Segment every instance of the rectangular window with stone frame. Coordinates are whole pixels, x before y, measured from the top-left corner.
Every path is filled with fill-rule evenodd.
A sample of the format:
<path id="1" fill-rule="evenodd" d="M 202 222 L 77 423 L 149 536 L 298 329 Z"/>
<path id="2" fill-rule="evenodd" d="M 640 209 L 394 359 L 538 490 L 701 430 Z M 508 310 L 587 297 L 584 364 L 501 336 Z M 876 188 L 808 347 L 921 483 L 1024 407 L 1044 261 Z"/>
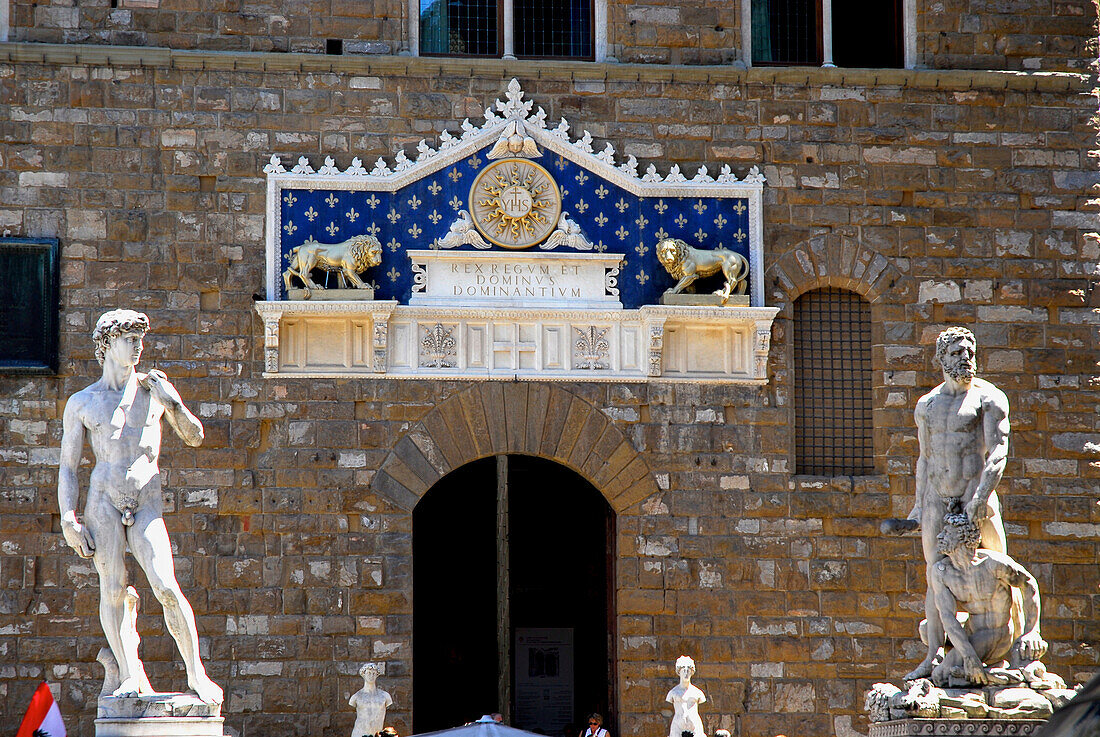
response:
<path id="1" fill-rule="evenodd" d="M 904 0 L 751 0 L 751 58 L 753 66 L 784 65 L 802 65 L 868 68 L 901 68 L 905 66 Z"/>
<path id="2" fill-rule="evenodd" d="M 595 36 L 597 2 L 593 0 L 419 0 L 419 53 L 423 56 L 460 56 L 504 58 L 593 60 L 597 59 Z"/>
<path id="3" fill-rule="evenodd" d="M 0 322 L 4 327 L 3 337 L 0 341 L 0 374 L 55 374 L 58 369 L 60 246 L 57 238 L 0 237 Z"/>

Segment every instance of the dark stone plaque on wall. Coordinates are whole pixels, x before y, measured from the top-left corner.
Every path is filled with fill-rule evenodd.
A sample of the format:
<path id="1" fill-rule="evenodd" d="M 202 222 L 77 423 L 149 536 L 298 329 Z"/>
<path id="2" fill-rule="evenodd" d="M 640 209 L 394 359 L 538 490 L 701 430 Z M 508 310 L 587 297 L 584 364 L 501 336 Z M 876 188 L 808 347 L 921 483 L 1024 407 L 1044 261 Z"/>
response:
<path id="1" fill-rule="evenodd" d="M 0 337 L 0 373 L 57 373 L 58 360 L 59 240 L 50 238 L 8 238 L 0 238 L 0 323 L 3 327 Z"/>

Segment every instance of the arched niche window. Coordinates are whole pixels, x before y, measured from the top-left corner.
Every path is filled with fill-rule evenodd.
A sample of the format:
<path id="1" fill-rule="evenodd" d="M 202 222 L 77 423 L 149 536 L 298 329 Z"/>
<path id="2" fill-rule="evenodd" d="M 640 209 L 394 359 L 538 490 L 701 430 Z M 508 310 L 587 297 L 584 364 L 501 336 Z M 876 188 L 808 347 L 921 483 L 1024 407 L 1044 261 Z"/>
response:
<path id="1" fill-rule="evenodd" d="M 824 288 L 804 293 L 794 303 L 794 336 L 795 471 L 799 474 L 832 476 L 870 474 L 874 472 L 871 373 L 871 319 L 869 303 L 856 293 L 844 289 Z"/>

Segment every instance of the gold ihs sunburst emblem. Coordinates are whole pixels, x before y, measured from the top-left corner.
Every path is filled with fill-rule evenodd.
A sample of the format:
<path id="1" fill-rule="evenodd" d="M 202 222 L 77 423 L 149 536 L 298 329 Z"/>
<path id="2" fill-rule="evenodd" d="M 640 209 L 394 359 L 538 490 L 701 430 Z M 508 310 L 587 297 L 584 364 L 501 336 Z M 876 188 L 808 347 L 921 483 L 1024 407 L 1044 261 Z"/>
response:
<path id="1" fill-rule="evenodd" d="M 528 248 L 546 239 L 556 227 L 562 208 L 560 191 L 552 177 L 543 167 L 529 160 L 511 158 L 495 161 L 479 173 L 472 184 L 469 200 L 472 218 L 477 227 L 488 240 L 505 248 L 516 249 Z"/>

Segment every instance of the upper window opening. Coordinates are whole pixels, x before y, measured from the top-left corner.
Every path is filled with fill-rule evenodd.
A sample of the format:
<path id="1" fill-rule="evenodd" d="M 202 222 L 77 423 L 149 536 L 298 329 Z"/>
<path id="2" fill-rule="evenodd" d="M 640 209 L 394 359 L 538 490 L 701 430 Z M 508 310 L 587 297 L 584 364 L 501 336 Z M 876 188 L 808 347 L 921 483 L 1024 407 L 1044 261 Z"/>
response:
<path id="1" fill-rule="evenodd" d="M 496 57 L 594 59 L 593 0 L 420 0 L 420 54 L 425 55 L 454 55 Z M 510 29 L 505 23 L 508 18 L 512 19 Z"/>
<path id="2" fill-rule="evenodd" d="M 814 65 L 880 68 L 900 68 L 904 66 L 904 42 L 902 0 L 752 0 L 751 56 L 753 65 Z"/>

